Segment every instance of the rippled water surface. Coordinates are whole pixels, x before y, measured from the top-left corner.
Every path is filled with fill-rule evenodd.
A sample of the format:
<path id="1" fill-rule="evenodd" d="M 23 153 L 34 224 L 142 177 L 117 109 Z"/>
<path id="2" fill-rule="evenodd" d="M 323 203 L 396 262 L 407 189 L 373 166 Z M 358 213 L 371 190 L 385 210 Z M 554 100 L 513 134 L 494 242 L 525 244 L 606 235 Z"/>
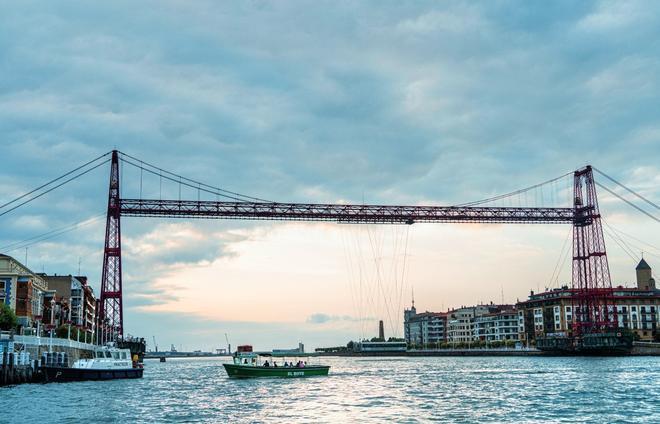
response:
<path id="1" fill-rule="evenodd" d="M 578 358 L 488 357 L 484 358 L 395 358 L 390 359 L 322 358 L 332 366 L 329 376 L 301 379 L 263 379 L 241 380 L 228 379 L 221 364 L 226 358 L 198 359 L 170 359 L 165 363 L 146 361 L 144 379 L 18 386 L 0 389 L 0 422 L 213 422 L 425 422 L 435 420 L 445 422 L 629 422 L 660 423 L 660 357 L 602 358 Z"/>

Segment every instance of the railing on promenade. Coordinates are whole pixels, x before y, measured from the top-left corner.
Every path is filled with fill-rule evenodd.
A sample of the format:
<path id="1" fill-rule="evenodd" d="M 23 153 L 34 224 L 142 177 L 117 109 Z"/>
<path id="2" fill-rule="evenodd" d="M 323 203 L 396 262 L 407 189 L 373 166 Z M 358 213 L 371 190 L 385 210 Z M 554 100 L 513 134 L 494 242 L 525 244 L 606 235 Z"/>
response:
<path id="1" fill-rule="evenodd" d="M 94 350 L 97 346 L 93 344 L 86 343 L 68 339 L 35 336 L 13 335 L 13 341 L 18 344 L 38 346 L 68 347 L 85 350 Z"/>

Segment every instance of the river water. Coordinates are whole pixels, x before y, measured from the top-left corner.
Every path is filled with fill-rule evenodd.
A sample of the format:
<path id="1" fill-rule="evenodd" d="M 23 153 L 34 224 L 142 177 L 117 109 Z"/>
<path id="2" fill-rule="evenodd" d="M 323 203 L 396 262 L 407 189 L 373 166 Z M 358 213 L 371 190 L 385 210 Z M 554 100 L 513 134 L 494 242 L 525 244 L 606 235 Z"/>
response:
<path id="1" fill-rule="evenodd" d="M 0 422 L 37 423 L 55 422 L 132 423 L 201 422 L 424 422 L 584 422 L 608 423 L 623 422 L 660 423 L 660 357 L 597 358 L 472 357 L 468 358 L 321 358 L 332 366 L 329 376 L 300 379 L 271 379 L 229 380 L 220 364 L 227 358 L 170 359 L 165 363 L 147 360 L 143 380 L 24 385 L 0 389 Z"/>

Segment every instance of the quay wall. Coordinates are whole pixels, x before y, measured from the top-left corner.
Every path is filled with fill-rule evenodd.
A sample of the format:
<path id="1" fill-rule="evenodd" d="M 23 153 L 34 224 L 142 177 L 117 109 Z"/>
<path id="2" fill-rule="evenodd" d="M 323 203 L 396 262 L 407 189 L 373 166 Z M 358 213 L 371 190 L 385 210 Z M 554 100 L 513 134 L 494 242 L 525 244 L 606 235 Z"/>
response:
<path id="1" fill-rule="evenodd" d="M 660 343 L 648 342 L 634 342 L 633 345 L 632 355 L 641 356 L 660 356 Z"/>
<path id="2" fill-rule="evenodd" d="M 43 337 L 14 335 L 10 337 L 1 337 L 0 342 L 0 386 L 5 386 L 42 381 L 40 369 L 42 354 L 48 352 L 66 352 L 69 366 L 76 360 L 82 358 L 91 358 L 95 345 L 83 343 L 66 339 Z"/>
<path id="3" fill-rule="evenodd" d="M 411 350 L 403 352 L 354 352 L 350 351 L 330 352 L 319 352 L 318 356 L 366 357 L 462 357 L 497 356 L 501 357 L 540 356 L 561 356 L 559 355 L 534 349 L 444 349 L 442 350 Z M 660 356 L 660 343 L 635 343 L 633 349 L 629 355 L 632 356 Z"/>
<path id="4" fill-rule="evenodd" d="M 4 350 L 0 350 L 0 387 L 24 383 L 29 383 L 35 381 L 35 377 L 37 373 L 38 367 L 37 361 L 31 360 L 29 358 L 25 353 L 17 353 L 2 349 Z"/>
<path id="5" fill-rule="evenodd" d="M 463 356 L 538 356 L 543 355 L 543 352 L 537 350 L 495 349 L 444 349 L 442 350 L 413 350 L 398 352 L 353 352 L 349 351 L 335 352 L 318 352 L 319 356 L 335 356 L 358 357 L 440 357 Z"/>

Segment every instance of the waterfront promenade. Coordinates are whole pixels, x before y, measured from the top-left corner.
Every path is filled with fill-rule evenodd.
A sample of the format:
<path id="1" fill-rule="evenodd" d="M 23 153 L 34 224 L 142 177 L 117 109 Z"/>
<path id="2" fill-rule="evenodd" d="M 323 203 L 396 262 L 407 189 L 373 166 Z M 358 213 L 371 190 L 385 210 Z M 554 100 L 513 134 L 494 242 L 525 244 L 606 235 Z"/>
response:
<path id="1" fill-rule="evenodd" d="M 518 356 L 522 357 L 535 356 L 564 356 L 547 352 L 532 348 L 474 348 L 472 349 L 428 349 L 408 350 L 404 352 L 362 352 L 346 351 L 316 352 L 321 356 L 362 357 L 490 357 L 514 357 Z M 640 342 L 634 342 L 632 350 L 628 356 L 660 356 L 660 343 Z"/>
<path id="2" fill-rule="evenodd" d="M 22 350 L 30 353 L 31 358 L 38 360 L 44 352 L 53 351 L 66 352 L 70 362 L 72 362 L 83 357 L 89 356 L 93 350 L 97 347 L 96 345 L 62 338 L 31 336 L 26 336 L 14 335 L 13 340 L 17 350 Z"/>

